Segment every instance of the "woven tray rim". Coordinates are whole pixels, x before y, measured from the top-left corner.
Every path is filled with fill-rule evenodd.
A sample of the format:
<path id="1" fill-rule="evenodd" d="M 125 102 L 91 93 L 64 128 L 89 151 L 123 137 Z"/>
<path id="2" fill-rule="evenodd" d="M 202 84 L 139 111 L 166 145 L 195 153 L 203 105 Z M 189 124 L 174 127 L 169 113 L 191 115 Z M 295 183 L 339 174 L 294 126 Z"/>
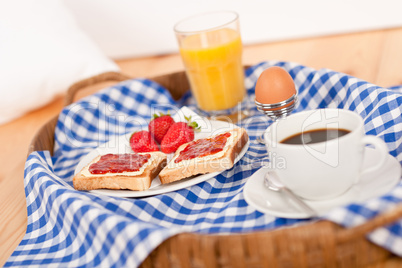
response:
<path id="1" fill-rule="evenodd" d="M 144 267 L 153 267 L 158 263 L 163 262 L 169 267 L 174 265 L 185 266 L 197 263 L 202 267 L 217 267 L 229 265 L 233 267 L 241 267 L 248 263 L 247 258 L 254 262 L 261 264 L 277 263 L 278 264 L 291 262 L 297 264 L 297 267 L 309 267 L 310 244 L 314 241 L 318 243 L 316 247 L 319 253 L 315 255 L 316 262 L 332 266 L 341 263 L 349 265 L 366 265 L 381 262 L 393 255 L 389 252 L 365 239 L 367 234 L 377 228 L 394 222 L 402 217 L 402 204 L 382 213 L 364 224 L 351 228 L 344 228 L 332 222 L 325 220 L 320 220 L 315 222 L 271 230 L 257 231 L 249 233 L 229 234 L 205 234 L 183 233 L 172 237 L 165 241 L 149 255 L 142 265 Z M 78 92 L 85 88 L 102 82 L 111 81 L 119 82 L 134 78 L 118 72 L 108 72 L 76 82 L 68 89 L 65 99 L 65 105 L 71 104 Z M 54 133 L 58 117 L 58 115 L 45 124 L 36 134 L 29 147 L 28 154 L 33 152 L 46 150 L 53 154 L 54 138 Z M 178 99 L 189 87 L 184 71 L 149 78 L 168 89 L 172 94 L 173 98 Z M 292 243 L 302 247 L 287 254 L 276 248 L 277 256 L 271 256 L 265 252 L 251 251 L 250 244 L 261 245 L 266 244 L 276 247 L 278 241 L 292 239 Z M 237 257 L 232 254 L 233 247 L 237 249 Z M 196 254 L 197 249 L 209 253 Z M 370 251 L 370 255 L 361 250 Z M 349 252 L 345 255 L 345 248 Z M 184 249 L 184 245 L 189 246 Z"/>

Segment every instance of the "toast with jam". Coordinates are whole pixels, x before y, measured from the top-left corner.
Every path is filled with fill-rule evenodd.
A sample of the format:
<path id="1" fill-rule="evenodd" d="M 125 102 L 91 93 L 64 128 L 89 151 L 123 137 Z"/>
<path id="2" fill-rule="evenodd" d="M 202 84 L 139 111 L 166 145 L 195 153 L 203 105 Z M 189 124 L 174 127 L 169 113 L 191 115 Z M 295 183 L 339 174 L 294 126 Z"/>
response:
<path id="1" fill-rule="evenodd" d="M 159 152 L 149 152 L 145 153 L 110 154 L 108 154 L 96 157 L 78 173 L 73 178 L 73 185 L 76 190 L 114 189 L 126 189 L 140 191 L 146 190 L 150 188 L 152 180 L 157 177 L 159 173 L 166 164 L 166 154 Z"/>
<path id="2" fill-rule="evenodd" d="M 248 141 L 248 134 L 244 128 L 235 128 L 235 129 L 214 135 L 206 138 L 194 140 L 184 144 L 179 147 L 172 158 L 164 169 L 159 173 L 159 177 L 162 184 L 170 183 L 176 181 L 196 175 L 222 171 L 233 167 L 236 156 L 239 154 Z"/>

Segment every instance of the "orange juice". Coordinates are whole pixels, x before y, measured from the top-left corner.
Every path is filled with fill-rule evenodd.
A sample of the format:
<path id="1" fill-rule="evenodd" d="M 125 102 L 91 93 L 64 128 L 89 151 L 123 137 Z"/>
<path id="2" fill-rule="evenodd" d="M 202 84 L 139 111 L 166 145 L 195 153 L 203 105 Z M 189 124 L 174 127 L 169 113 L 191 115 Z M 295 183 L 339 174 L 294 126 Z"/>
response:
<path id="1" fill-rule="evenodd" d="M 228 109 L 234 107 L 243 100 L 245 95 L 244 78 L 244 73 L 241 59 L 242 51 L 242 45 L 240 35 L 237 31 L 226 28 L 205 33 L 188 36 L 183 39 L 181 44 L 180 51 L 185 67 L 192 91 L 200 109 L 207 111 L 214 111 Z"/>

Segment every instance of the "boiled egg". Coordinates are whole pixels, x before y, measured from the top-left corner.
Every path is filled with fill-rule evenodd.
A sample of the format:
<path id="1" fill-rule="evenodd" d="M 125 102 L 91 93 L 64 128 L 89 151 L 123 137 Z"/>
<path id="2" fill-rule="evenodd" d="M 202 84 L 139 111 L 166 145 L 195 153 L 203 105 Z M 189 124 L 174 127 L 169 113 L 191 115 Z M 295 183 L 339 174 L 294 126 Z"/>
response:
<path id="1" fill-rule="evenodd" d="M 296 90 L 294 82 L 292 78 L 288 72 L 284 69 L 278 66 L 274 66 L 266 69 L 262 72 L 257 81 L 255 88 L 255 98 L 259 103 L 264 104 L 273 104 L 281 102 L 286 100 L 296 94 Z"/>

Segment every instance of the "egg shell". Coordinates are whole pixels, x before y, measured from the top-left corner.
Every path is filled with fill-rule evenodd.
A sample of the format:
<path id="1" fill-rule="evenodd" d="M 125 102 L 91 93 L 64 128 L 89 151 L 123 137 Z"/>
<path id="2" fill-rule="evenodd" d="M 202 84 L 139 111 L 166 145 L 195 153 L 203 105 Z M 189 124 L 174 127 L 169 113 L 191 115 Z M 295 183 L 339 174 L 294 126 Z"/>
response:
<path id="1" fill-rule="evenodd" d="M 255 97 L 257 101 L 263 104 L 272 104 L 281 102 L 286 100 L 296 93 L 295 85 L 293 80 L 289 73 L 284 69 L 278 66 L 274 66 L 266 69 L 262 72 L 257 81 L 255 88 Z"/>

